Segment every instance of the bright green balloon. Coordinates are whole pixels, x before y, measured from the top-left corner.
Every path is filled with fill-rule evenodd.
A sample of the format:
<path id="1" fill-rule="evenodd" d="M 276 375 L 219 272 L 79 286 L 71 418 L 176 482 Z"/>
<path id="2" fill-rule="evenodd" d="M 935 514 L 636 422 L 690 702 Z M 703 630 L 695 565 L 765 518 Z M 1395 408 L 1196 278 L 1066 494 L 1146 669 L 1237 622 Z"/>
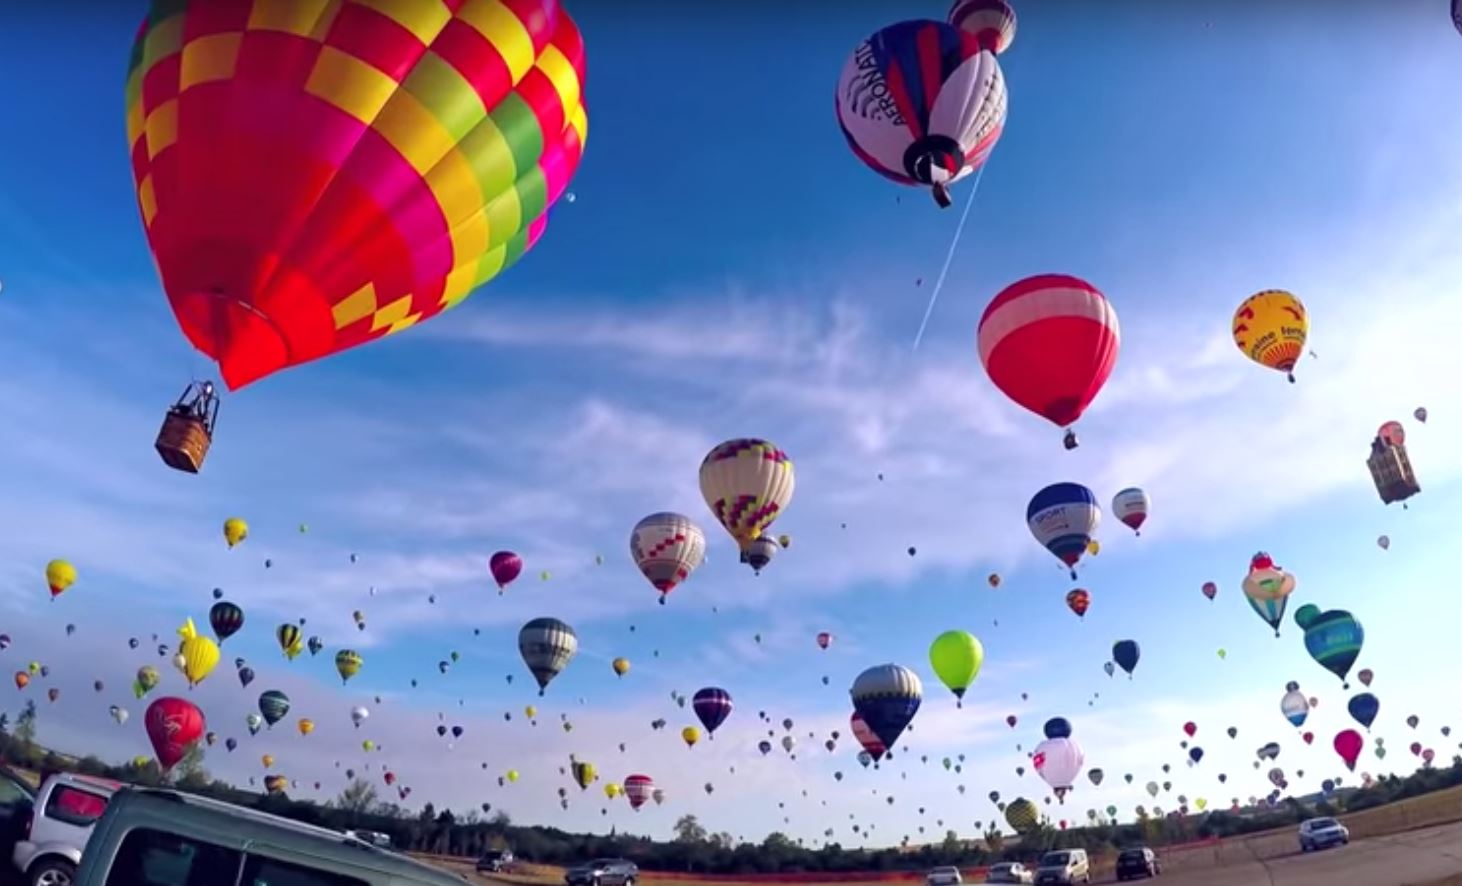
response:
<path id="1" fill-rule="evenodd" d="M 983 663 L 983 649 L 977 638 L 965 631 L 953 630 L 939 635 L 931 645 L 929 655 L 932 668 L 941 681 L 960 699 L 975 679 Z"/>

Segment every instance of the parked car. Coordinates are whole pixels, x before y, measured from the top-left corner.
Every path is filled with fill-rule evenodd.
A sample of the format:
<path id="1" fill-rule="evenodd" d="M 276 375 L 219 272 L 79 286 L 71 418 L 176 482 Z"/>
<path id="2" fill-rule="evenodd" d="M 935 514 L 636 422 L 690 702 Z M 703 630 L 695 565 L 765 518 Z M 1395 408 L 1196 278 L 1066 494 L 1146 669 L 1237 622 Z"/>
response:
<path id="1" fill-rule="evenodd" d="M 312 886 L 462 886 L 462 878 L 334 831 L 180 791 L 130 787 L 117 791 L 95 828 L 75 877 L 74 886 L 116 886 L 120 884 L 308 884 Z"/>
<path id="2" fill-rule="evenodd" d="M 12 849 L 12 861 L 31 886 L 71 886 L 82 854 L 96 822 L 104 813 L 111 798 L 121 786 L 119 782 L 68 773 L 57 773 L 47 778 L 40 786 L 28 824 Z"/>
<path id="3" fill-rule="evenodd" d="M 1349 830 L 1334 818 L 1324 817 L 1305 820 L 1299 827 L 1299 843 L 1302 851 L 1306 852 L 1335 845 L 1346 845 L 1349 841 Z"/>
<path id="4" fill-rule="evenodd" d="M 30 782 L 8 767 L 0 766 L 0 857 L 9 857 L 13 852 L 15 844 L 24 837 L 34 809 L 35 791 Z"/>
<path id="5" fill-rule="evenodd" d="M 569 868 L 565 872 L 565 883 L 569 886 L 633 886 L 639 876 L 636 864 L 623 859 L 595 859 L 589 863 Z"/>
<path id="6" fill-rule="evenodd" d="M 1148 847 L 1131 847 L 1120 851 L 1115 864 L 1115 873 L 1118 881 L 1156 877 L 1161 873 L 1161 865 L 1155 853 Z"/>
<path id="7" fill-rule="evenodd" d="M 1004 862 L 992 866 L 987 870 L 986 883 L 1015 884 L 1030 884 L 1034 882 L 1034 874 L 1020 862 Z"/>
<path id="8" fill-rule="evenodd" d="M 1048 852 L 1041 858 L 1035 877 L 1035 884 L 1086 884 L 1090 882 L 1089 862 L 1085 849 L 1068 849 Z"/>
<path id="9" fill-rule="evenodd" d="M 959 869 L 953 866 L 942 866 L 931 869 L 926 876 L 926 886 L 962 886 L 962 878 Z"/>
<path id="10" fill-rule="evenodd" d="M 497 873 L 510 871 L 515 861 L 513 854 L 510 850 L 488 850 L 478 860 L 476 864 L 476 871 L 481 872 Z"/>

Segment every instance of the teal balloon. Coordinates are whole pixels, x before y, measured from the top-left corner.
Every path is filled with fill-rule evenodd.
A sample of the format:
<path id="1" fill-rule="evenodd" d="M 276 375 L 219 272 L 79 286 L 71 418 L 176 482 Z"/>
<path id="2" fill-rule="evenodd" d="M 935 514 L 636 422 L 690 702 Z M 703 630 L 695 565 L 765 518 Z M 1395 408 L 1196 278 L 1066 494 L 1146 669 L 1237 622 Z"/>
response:
<path id="1" fill-rule="evenodd" d="M 1362 626 L 1348 611 L 1340 610 L 1315 611 L 1301 623 L 1300 616 L 1308 606 L 1296 613 L 1296 619 L 1305 629 L 1304 640 L 1306 648 L 1313 659 L 1342 680 L 1344 689 L 1349 687 L 1345 681 L 1349 671 L 1360 653 L 1364 640 L 1364 631 Z"/>
<path id="2" fill-rule="evenodd" d="M 1294 616 L 1295 623 L 1302 629 L 1307 629 L 1321 614 L 1320 609 L 1313 604 L 1306 604 L 1297 610 Z"/>

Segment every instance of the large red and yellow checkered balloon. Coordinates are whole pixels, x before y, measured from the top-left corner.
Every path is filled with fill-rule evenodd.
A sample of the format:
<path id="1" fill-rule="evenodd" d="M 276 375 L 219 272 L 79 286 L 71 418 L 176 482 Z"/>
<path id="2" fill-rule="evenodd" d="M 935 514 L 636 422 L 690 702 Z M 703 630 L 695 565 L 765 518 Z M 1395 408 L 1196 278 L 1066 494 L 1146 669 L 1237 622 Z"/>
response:
<path id="1" fill-rule="evenodd" d="M 584 53 L 579 31 L 554 0 L 155 0 L 134 44 L 127 83 L 127 126 L 139 207 L 167 296 L 190 343 L 218 361 L 225 383 L 235 389 L 277 371 L 400 331 L 453 306 L 520 257 L 541 236 L 550 206 L 564 192 L 579 163 L 588 126 L 583 99 Z"/>

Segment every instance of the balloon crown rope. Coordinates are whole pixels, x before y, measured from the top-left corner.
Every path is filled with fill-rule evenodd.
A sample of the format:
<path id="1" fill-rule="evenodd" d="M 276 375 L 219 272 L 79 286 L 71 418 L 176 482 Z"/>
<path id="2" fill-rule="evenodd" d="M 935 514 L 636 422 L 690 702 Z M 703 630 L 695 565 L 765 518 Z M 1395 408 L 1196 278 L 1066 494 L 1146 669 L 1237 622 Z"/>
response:
<path id="1" fill-rule="evenodd" d="M 962 213 L 951 241 L 922 319 L 918 328 L 912 347 L 914 351 L 918 350 L 940 293 L 944 285 L 956 251 L 977 196 L 980 184 L 988 162 L 977 170 L 971 189 L 970 196 Z"/>

